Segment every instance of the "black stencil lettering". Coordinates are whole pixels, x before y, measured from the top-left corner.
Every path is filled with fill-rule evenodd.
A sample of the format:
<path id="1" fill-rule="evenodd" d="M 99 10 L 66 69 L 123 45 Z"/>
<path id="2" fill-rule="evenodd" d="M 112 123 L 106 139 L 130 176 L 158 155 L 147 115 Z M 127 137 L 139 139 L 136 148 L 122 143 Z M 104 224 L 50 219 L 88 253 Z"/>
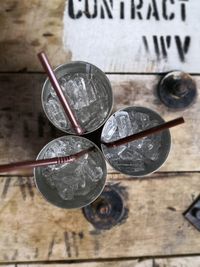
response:
<path id="1" fill-rule="evenodd" d="M 188 53 L 191 41 L 191 38 L 188 36 L 186 36 L 184 42 L 182 42 L 180 36 L 175 36 L 175 39 L 176 43 L 179 56 L 179 57 L 181 61 L 181 62 L 185 62 L 185 55 Z"/>
<path id="2" fill-rule="evenodd" d="M 85 13 L 86 17 L 90 19 L 91 18 L 96 18 L 97 16 L 97 0 L 93 0 L 93 4 L 91 3 L 92 1 L 90 0 L 85 0 Z M 90 12 L 90 7 L 93 6 L 93 13 Z"/>
<path id="3" fill-rule="evenodd" d="M 175 14 L 173 12 L 169 15 L 167 11 L 167 3 L 168 1 L 172 4 L 174 4 L 174 0 L 167 0 L 163 0 L 163 5 L 162 3 L 163 7 L 163 17 L 167 20 L 171 20 L 175 18 Z"/>
<path id="4" fill-rule="evenodd" d="M 152 16 L 154 16 L 156 20 L 159 20 L 159 15 L 157 5 L 155 0 L 152 0 L 152 6 L 150 3 L 149 5 L 147 17 L 147 20 L 150 20 Z"/>
<path id="5" fill-rule="evenodd" d="M 159 61 L 160 57 L 160 51 L 158 43 L 158 37 L 157 36 L 153 36 L 154 47 L 156 55 L 157 55 L 157 58 Z"/>
<path id="6" fill-rule="evenodd" d="M 143 18 L 141 12 L 139 11 L 137 11 L 143 7 L 143 0 L 140 0 L 139 4 L 136 6 L 135 4 L 135 0 L 131 0 L 131 18 L 134 19 L 136 18 L 136 13 L 138 17 L 141 21 Z"/>
<path id="7" fill-rule="evenodd" d="M 148 42 L 146 36 L 144 36 L 142 37 L 144 46 L 147 53 L 149 53 L 149 47 Z"/>
<path id="8" fill-rule="evenodd" d="M 158 60 L 160 60 L 161 56 L 163 58 L 167 58 L 168 56 L 168 49 L 170 48 L 171 44 L 171 36 L 165 36 L 167 37 L 162 36 L 158 37 L 159 36 L 153 36 L 153 41 L 154 51 L 156 55 Z M 147 39 L 144 35 L 142 38 L 145 49 L 147 53 L 150 53 L 150 47 Z"/>
<path id="9" fill-rule="evenodd" d="M 170 48 L 171 44 L 171 36 L 167 36 L 166 38 L 167 48 Z"/>
<path id="10" fill-rule="evenodd" d="M 73 19 L 77 19 L 81 17 L 82 15 L 82 11 L 80 10 L 79 9 L 75 15 L 74 8 L 74 4 L 73 0 L 69 0 L 68 7 L 68 12 L 69 16 Z M 78 0 L 80 1 L 82 0 Z"/>
<path id="11" fill-rule="evenodd" d="M 101 6 L 101 18 L 103 18 L 104 20 L 105 16 L 105 12 L 107 13 L 107 17 L 110 19 L 114 18 L 113 17 L 111 7 L 113 8 L 113 2 L 110 2 L 110 8 L 106 0 L 103 0 L 103 2 L 104 6 Z"/>
<path id="12" fill-rule="evenodd" d="M 183 0 L 185 1 L 181 0 L 180 1 L 184 2 L 182 3 L 181 4 L 181 19 L 182 21 L 186 21 L 186 2 L 188 2 L 188 0 Z"/>
<path id="13" fill-rule="evenodd" d="M 166 58 L 167 57 L 167 53 L 165 45 L 164 37 L 162 36 L 161 35 L 160 40 L 162 52 L 163 57 Z"/>
<path id="14" fill-rule="evenodd" d="M 120 2 L 120 18 L 123 19 L 124 19 L 124 2 Z"/>

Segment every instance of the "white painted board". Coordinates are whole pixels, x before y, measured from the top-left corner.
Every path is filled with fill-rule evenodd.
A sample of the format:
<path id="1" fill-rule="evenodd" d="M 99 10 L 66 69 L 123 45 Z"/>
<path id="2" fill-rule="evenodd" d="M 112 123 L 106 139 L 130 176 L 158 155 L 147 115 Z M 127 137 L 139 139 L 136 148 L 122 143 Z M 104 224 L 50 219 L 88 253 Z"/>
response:
<path id="1" fill-rule="evenodd" d="M 200 0 L 67 0 L 64 15 L 64 35 L 63 39 L 65 51 L 72 53 L 72 60 L 82 60 L 90 62 L 96 65 L 106 72 L 151 72 L 164 72 L 177 69 L 192 73 L 200 73 L 200 36 L 199 32 L 200 20 Z"/>

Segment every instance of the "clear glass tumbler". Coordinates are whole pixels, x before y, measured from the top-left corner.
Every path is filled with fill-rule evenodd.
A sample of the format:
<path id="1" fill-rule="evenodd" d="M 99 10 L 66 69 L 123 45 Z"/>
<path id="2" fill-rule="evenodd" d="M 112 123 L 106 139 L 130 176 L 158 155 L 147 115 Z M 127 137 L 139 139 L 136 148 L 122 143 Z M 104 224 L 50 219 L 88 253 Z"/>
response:
<path id="1" fill-rule="evenodd" d="M 171 144 L 171 138 L 169 130 L 165 130 L 159 133 L 158 133 L 115 147 L 108 147 L 104 144 L 101 145 L 103 153 L 106 159 L 111 166 L 118 171 L 124 174 L 137 177 L 147 175 L 157 170 L 166 160 L 170 150 Z M 164 123 L 164 120 L 153 110 L 143 107 L 127 107 L 116 112 L 108 119 L 104 126 L 102 131 L 101 140 L 108 143 L 128 136 Z"/>
<path id="2" fill-rule="evenodd" d="M 34 174 L 36 185 L 39 190 L 46 200 L 55 205 L 62 208 L 79 208 L 87 205 L 94 201 L 99 196 L 103 189 L 105 184 L 107 171 L 106 168 L 106 163 L 103 155 L 99 148 L 93 143 L 84 137 L 68 135 L 70 136 L 65 136 L 55 139 L 47 144 L 40 152 L 37 157 L 37 159 L 60 157 L 72 155 L 84 150 L 91 148 L 93 149 L 91 150 L 72 162 L 61 164 L 51 165 L 34 168 Z"/>
<path id="3" fill-rule="evenodd" d="M 81 127 L 85 130 L 85 134 L 95 131 L 103 125 L 111 113 L 113 104 L 113 97 L 111 85 L 106 75 L 97 67 L 87 62 L 73 62 L 73 63 L 62 65 L 56 68 L 54 71 L 65 96 L 75 116 Z M 54 125 L 54 126 L 63 131 L 70 134 L 76 134 L 69 120 L 65 115 L 64 111 L 54 90 L 51 85 L 51 84 L 48 78 L 44 83 L 41 97 L 43 109 L 47 117 Z"/>

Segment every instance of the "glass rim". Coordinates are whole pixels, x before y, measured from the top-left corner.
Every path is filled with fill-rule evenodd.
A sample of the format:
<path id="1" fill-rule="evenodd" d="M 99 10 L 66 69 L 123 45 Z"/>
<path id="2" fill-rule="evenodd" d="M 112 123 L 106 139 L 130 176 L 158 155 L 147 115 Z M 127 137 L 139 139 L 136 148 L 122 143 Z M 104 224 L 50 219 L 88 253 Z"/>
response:
<path id="1" fill-rule="evenodd" d="M 156 169 L 152 171 L 147 173 L 148 174 L 138 174 L 136 175 L 132 174 L 128 174 L 120 171 L 109 162 L 105 155 L 103 147 L 107 146 L 103 144 L 101 144 L 101 149 L 106 161 L 114 170 L 123 174 L 124 175 L 131 177 L 137 178 L 146 177 L 156 172 L 157 171 L 165 164 L 171 150 L 172 146 L 171 138 L 171 134 L 169 129 L 167 129 L 163 131 L 168 133 L 169 142 L 168 145 L 168 149 L 166 150 L 165 159 Z M 110 117 L 107 121 L 117 112 L 122 111 L 126 109 L 133 108 L 141 108 L 150 111 L 150 112 L 156 114 L 164 123 L 165 121 L 156 111 L 146 107 L 140 106 L 127 106 L 122 108 L 121 108 L 115 111 Z M 102 137 L 103 130 L 107 122 L 106 122 L 102 130 L 101 135 Z"/>
<path id="2" fill-rule="evenodd" d="M 81 205 L 77 207 L 63 207 L 58 205 L 54 203 L 48 199 L 46 197 L 42 192 L 39 187 L 37 181 L 36 168 L 33 169 L 34 182 L 38 191 L 47 202 L 59 208 L 66 209 L 71 209 L 69 210 L 75 209 L 79 209 L 87 206 L 93 202 L 100 196 L 104 189 L 106 184 L 108 171 L 106 161 L 103 153 L 99 147 L 93 142 L 87 138 L 86 138 L 82 136 L 68 135 L 64 135 L 54 139 L 49 142 L 44 146 L 42 148 L 38 154 L 36 158 L 36 160 L 40 159 L 41 154 L 42 154 L 47 147 L 52 143 L 64 137 L 76 137 L 89 141 L 92 145 L 96 146 L 95 147 L 101 155 L 101 156 L 105 163 L 105 175 L 103 176 L 104 180 L 104 181 L 103 185 L 101 189 L 95 197 L 95 198 L 86 204 Z M 67 202 L 69 200 L 62 200 Z M 42 179 L 44 179 L 43 177 Z"/>
<path id="3" fill-rule="evenodd" d="M 84 134 L 79 136 L 81 136 L 92 133 L 102 127 L 108 119 L 112 113 L 113 108 L 114 104 L 114 97 L 112 88 L 111 83 L 106 74 L 100 69 L 96 66 L 88 62 L 84 61 L 73 61 L 71 62 L 62 64 L 58 66 L 53 69 L 54 73 L 58 72 L 58 71 L 66 66 L 74 65 L 78 64 L 87 65 L 87 64 L 94 67 L 95 68 L 104 76 L 104 78 L 109 86 L 111 103 L 108 114 L 107 115 L 104 119 L 101 124 L 98 125 L 98 127 L 90 131 L 83 133 Z M 47 87 L 48 83 L 52 84 L 51 83 L 48 77 L 47 77 L 44 82 L 42 88 L 41 94 L 41 98 L 42 108 L 47 118 L 54 126 L 55 127 L 61 131 L 70 135 L 77 135 L 77 134 L 63 129 L 54 123 L 50 118 L 47 111 L 46 112 L 44 101 L 43 102 L 44 97 L 44 93 Z"/>

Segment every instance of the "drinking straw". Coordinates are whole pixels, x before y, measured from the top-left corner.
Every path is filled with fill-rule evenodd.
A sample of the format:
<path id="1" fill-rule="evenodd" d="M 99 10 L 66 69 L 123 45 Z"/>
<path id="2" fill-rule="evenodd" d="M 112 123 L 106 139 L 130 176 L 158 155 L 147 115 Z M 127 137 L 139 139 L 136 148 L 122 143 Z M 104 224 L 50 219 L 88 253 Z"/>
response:
<path id="1" fill-rule="evenodd" d="M 52 85 L 64 110 L 66 115 L 69 119 L 76 134 L 81 135 L 85 132 L 84 131 L 77 121 L 73 112 L 64 94 L 58 81 L 56 77 L 49 61 L 45 53 L 44 52 L 40 52 L 39 54 L 38 52 L 38 57 L 44 69 L 47 74 Z"/>
<path id="2" fill-rule="evenodd" d="M 185 122 L 183 117 L 180 117 L 170 121 L 143 131 L 137 133 L 111 142 L 106 142 L 102 141 L 100 142 L 108 147 L 116 147 L 121 145 L 126 144 L 129 142 L 131 142 L 147 136 L 157 133 L 162 131 L 176 126 L 181 124 Z"/>
<path id="3" fill-rule="evenodd" d="M 67 156 L 50 158 L 46 159 L 34 160 L 18 162 L 2 165 L 0 165 L 0 173 L 8 172 L 18 170 L 16 169 L 28 168 L 32 168 L 50 165 L 61 164 L 68 163 L 72 162 L 76 160 L 85 154 L 93 150 L 94 148 L 95 147 L 90 147 L 90 148 L 83 150 L 75 154 Z"/>

